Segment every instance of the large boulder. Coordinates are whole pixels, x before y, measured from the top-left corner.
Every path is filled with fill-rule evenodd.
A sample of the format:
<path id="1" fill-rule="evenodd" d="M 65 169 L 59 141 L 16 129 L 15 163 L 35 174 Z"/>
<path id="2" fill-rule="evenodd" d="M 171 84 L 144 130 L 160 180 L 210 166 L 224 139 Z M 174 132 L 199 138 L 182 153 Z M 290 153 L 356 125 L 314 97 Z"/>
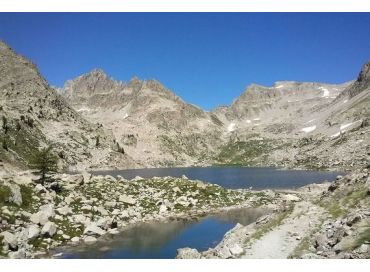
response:
<path id="1" fill-rule="evenodd" d="M 45 225 L 48 221 L 51 218 L 55 216 L 55 214 L 53 204 L 47 204 L 40 207 L 38 212 L 31 215 L 30 220 L 32 223 L 36 224 Z"/>
<path id="2" fill-rule="evenodd" d="M 12 182 L 4 182 L 4 185 L 8 187 L 10 189 L 11 195 L 9 199 L 9 201 L 19 206 L 22 205 L 23 201 L 22 202 L 22 197 L 20 189 L 20 186 Z"/>
<path id="3" fill-rule="evenodd" d="M 95 235 L 100 236 L 105 234 L 106 232 L 102 229 L 100 228 L 96 222 L 91 222 L 91 223 L 87 225 L 84 231 L 84 234 L 89 235 Z"/>
<path id="4" fill-rule="evenodd" d="M 119 202 L 126 203 L 124 204 L 134 205 L 136 204 L 136 200 L 131 197 L 132 196 L 125 195 L 121 195 L 119 198 Z"/>
<path id="5" fill-rule="evenodd" d="M 50 221 L 46 223 L 43 227 L 41 231 L 41 234 L 48 237 L 52 237 L 56 232 L 57 231 L 57 227 L 55 223 Z"/>
<path id="6" fill-rule="evenodd" d="M 27 232 L 28 230 L 28 236 L 27 234 L 28 239 L 31 239 L 39 237 L 40 233 L 40 229 L 38 225 L 32 225 L 28 227 Z"/>
<path id="7" fill-rule="evenodd" d="M 61 214 L 59 215 L 65 215 L 63 216 L 67 215 L 72 214 L 72 210 L 71 208 L 67 206 L 62 206 L 64 207 L 61 207 L 57 209 L 56 208 L 57 213 Z"/>
<path id="8" fill-rule="evenodd" d="M 97 242 L 97 239 L 95 237 L 91 236 L 88 236 L 84 238 L 84 242 L 87 244 L 92 244 Z"/>
<path id="9" fill-rule="evenodd" d="M 183 248 L 177 249 L 177 254 L 176 258 L 179 259 L 199 259 L 201 258 L 201 254 L 195 249 L 190 248 L 186 247 L 188 248 Z"/>
<path id="10" fill-rule="evenodd" d="M 230 247 L 229 248 L 230 252 L 233 256 L 237 256 L 241 255 L 244 251 L 242 247 L 238 244 L 236 244 Z"/>
<path id="11" fill-rule="evenodd" d="M 15 251 L 18 249 L 17 241 L 17 237 L 13 234 L 7 231 L 3 231 L 5 232 L 0 233 L 0 237 L 3 237 L 2 244 L 3 242 L 3 245 L 7 246 L 10 250 Z"/>

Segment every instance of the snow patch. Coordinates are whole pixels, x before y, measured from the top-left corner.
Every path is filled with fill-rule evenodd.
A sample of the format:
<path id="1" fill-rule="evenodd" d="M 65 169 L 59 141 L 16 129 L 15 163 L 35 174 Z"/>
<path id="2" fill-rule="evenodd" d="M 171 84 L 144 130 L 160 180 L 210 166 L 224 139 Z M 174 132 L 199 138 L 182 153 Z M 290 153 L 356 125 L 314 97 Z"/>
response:
<path id="1" fill-rule="evenodd" d="M 348 102 L 348 99 L 347 99 L 343 101 L 343 105 L 344 104 Z"/>
<path id="2" fill-rule="evenodd" d="M 129 115 L 126 113 L 123 117 L 123 119 L 126 119 Z"/>
<path id="3" fill-rule="evenodd" d="M 252 120 L 257 121 L 261 120 L 259 119 L 261 118 L 255 118 Z"/>
<path id="4" fill-rule="evenodd" d="M 308 133 L 314 131 L 316 129 L 316 125 L 308 127 L 306 127 L 301 129 L 301 131 L 306 132 L 304 133 Z"/>
<path id="5" fill-rule="evenodd" d="M 252 121 L 248 119 L 247 118 L 246 123 L 248 123 L 248 124 L 252 122 Z"/>
<path id="6" fill-rule="evenodd" d="M 305 123 L 305 124 L 313 122 L 313 121 L 317 119 L 312 119 L 308 121 Z"/>
<path id="7" fill-rule="evenodd" d="M 349 127 L 354 124 L 361 122 L 362 122 L 362 120 L 358 120 L 356 121 L 351 123 L 343 124 L 340 126 L 340 130 L 344 130 L 348 127 Z"/>
<path id="8" fill-rule="evenodd" d="M 227 128 L 227 131 L 230 132 L 234 131 L 235 129 L 236 124 L 234 123 L 230 123 Z"/>
<path id="9" fill-rule="evenodd" d="M 283 88 L 285 86 L 283 85 L 279 85 L 274 88 L 278 89 Z"/>
<path id="10" fill-rule="evenodd" d="M 86 112 L 84 111 L 89 112 L 90 110 L 90 109 L 86 107 L 82 107 L 84 108 L 81 108 L 75 111 L 80 112 Z"/>
<path id="11" fill-rule="evenodd" d="M 330 137 L 334 138 L 339 136 L 341 132 L 337 132 L 339 133 L 336 133 L 330 136 Z"/>
<path id="12" fill-rule="evenodd" d="M 322 96 L 323 97 L 327 97 L 325 98 L 329 97 L 330 93 L 328 89 L 322 87 L 318 88 L 320 89 L 324 92 Z"/>

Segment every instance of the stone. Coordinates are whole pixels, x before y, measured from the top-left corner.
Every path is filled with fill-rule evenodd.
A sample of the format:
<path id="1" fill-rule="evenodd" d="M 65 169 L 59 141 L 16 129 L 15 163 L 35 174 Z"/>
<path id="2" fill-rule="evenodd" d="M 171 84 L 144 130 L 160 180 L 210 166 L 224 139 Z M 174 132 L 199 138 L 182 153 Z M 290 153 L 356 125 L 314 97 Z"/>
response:
<path id="1" fill-rule="evenodd" d="M 67 215 L 72 214 L 72 210 L 71 208 L 67 206 L 63 206 L 63 207 L 56 209 L 56 212 L 60 214 L 61 215 L 65 215 L 63 216 Z"/>
<path id="2" fill-rule="evenodd" d="M 39 237 L 40 233 L 40 229 L 38 225 L 33 225 L 29 226 L 27 230 L 28 232 L 28 239 L 33 239 Z"/>
<path id="3" fill-rule="evenodd" d="M 43 227 L 41 231 L 41 234 L 47 237 L 51 237 L 56 233 L 57 229 L 57 227 L 55 223 L 50 221 L 46 223 Z"/>
<path id="4" fill-rule="evenodd" d="M 362 244 L 359 249 L 360 254 L 361 253 L 365 253 L 369 252 L 370 246 L 370 245 L 366 244 Z"/>
<path id="5" fill-rule="evenodd" d="M 70 236 L 65 234 L 63 234 L 62 237 L 64 240 L 70 240 Z"/>
<path id="6" fill-rule="evenodd" d="M 159 209 L 159 213 L 163 213 L 167 212 L 167 206 L 163 204 L 162 204 Z"/>
<path id="7" fill-rule="evenodd" d="M 238 244 L 237 244 L 233 245 L 233 246 L 229 248 L 230 252 L 233 256 L 237 256 L 241 255 L 244 251 L 242 247 Z"/>
<path id="8" fill-rule="evenodd" d="M 11 192 L 11 196 L 9 200 L 13 203 L 19 206 L 21 206 L 23 202 L 22 199 L 21 191 L 20 190 L 20 186 L 16 184 L 10 183 L 5 183 L 6 186 L 8 186 Z"/>
<path id="9" fill-rule="evenodd" d="M 97 213 L 98 212 L 103 216 L 107 216 L 110 214 L 108 212 L 104 207 L 100 206 L 96 208 Z"/>
<path id="10" fill-rule="evenodd" d="M 97 223 L 93 222 L 89 224 L 85 229 L 83 233 L 87 235 L 104 235 L 105 233 L 105 231 L 98 226 Z"/>
<path id="11" fill-rule="evenodd" d="M 195 249 L 190 248 L 186 247 L 188 248 L 183 248 L 177 249 L 177 254 L 176 259 L 199 259 L 201 258 L 201 254 Z"/>
<path id="12" fill-rule="evenodd" d="M 115 201 L 109 201 L 105 202 L 104 206 L 109 208 L 113 208 L 117 206 L 117 202 Z"/>
<path id="13" fill-rule="evenodd" d="M 80 239 L 79 237 L 73 237 L 71 240 L 72 243 L 79 243 Z"/>
<path id="14" fill-rule="evenodd" d="M 297 202 L 301 200 L 300 198 L 294 195 L 290 194 L 285 194 L 287 195 L 283 195 L 282 198 L 283 199 L 287 201 L 296 202 Z"/>
<path id="15" fill-rule="evenodd" d="M 88 236 L 84 238 L 84 242 L 87 244 L 92 244 L 97 242 L 97 239 L 96 238 L 91 236 Z"/>
<path id="16" fill-rule="evenodd" d="M 18 251 L 12 252 L 9 253 L 8 256 L 10 259 L 22 259 L 26 258 L 26 252 L 24 248 L 19 249 Z"/>
<path id="17" fill-rule="evenodd" d="M 92 175 L 93 174 L 86 172 L 88 171 L 84 171 L 81 173 L 83 177 L 83 182 L 84 184 L 88 184 L 90 182 Z"/>
<path id="18" fill-rule="evenodd" d="M 3 237 L 2 243 L 10 249 L 10 250 L 15 251 L 18 249 L 17 241 L 17 237 L 13 234 L 7 231 L 3 231 L 5 232 L 0 233 L 0 236 Z"/>
<path id="19" fill-rule="evenodd" d="M 119 202 L 126 203 L 124 204 L 134 205 L 136 204 L 136 200 L 131 197 L 132 196 L 125 195 L 121 195 L 119 198 Z"/>
<path id="20" fill-rule="evenodd" d="M 47 191 L 47 190 L 43 185 L 39 184 L 37 184 L 34 189 L 36 192 L 41 193 L 46 193 Z"/>

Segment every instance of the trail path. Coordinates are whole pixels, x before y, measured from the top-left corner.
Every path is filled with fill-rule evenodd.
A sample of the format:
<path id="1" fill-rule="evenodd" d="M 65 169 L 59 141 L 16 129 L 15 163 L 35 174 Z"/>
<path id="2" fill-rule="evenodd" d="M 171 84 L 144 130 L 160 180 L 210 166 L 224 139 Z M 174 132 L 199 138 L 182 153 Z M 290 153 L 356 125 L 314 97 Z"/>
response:
<path id="1" fill-rule="evenodd" d="M 250 258 L 254 259 L 263 258 L 273 258 L 280 259 L 287 258 L 294 251 L 295 247 L 299 244 L 301 239 L 320 222 L 320 216 L 324 213 L 324 209 L 308 201 L 303 200 L 302 202 L 297 202 L 292 213 L 288 217 L 284 219 L 281 225 L 268 232 L 258 240 L 254 241 L 245 248 L 245 254 L 240 258 Z"/>

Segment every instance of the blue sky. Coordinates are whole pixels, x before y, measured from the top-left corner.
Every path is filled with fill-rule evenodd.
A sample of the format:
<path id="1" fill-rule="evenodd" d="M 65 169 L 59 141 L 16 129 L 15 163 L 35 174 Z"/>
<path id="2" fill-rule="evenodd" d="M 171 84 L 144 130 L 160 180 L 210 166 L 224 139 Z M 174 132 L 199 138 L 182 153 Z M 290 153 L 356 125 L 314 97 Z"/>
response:
<path id="1" fill-rule="evenodd" d="M 221 104 L 230 104 L 243 90 L 248 84 L 255 83 L 269 86 L 279 80 L 315 81 L 320 82 L 339 83 L 354 79 L 363 63 L 370 61 L 370 13 L 204 13 L 48 13 L 0 13 L 0 38 L 21 54 L 35 62 L 43 75 L 51 85 L 62 86 L 67 79 L 73 78 L 94 68 L 100 68 L 115 79 L 127 81 L 133 76 L 145 79 L 155 78 L 186 101 L 197 105 L 205 109 L 210 109 Z"/>

